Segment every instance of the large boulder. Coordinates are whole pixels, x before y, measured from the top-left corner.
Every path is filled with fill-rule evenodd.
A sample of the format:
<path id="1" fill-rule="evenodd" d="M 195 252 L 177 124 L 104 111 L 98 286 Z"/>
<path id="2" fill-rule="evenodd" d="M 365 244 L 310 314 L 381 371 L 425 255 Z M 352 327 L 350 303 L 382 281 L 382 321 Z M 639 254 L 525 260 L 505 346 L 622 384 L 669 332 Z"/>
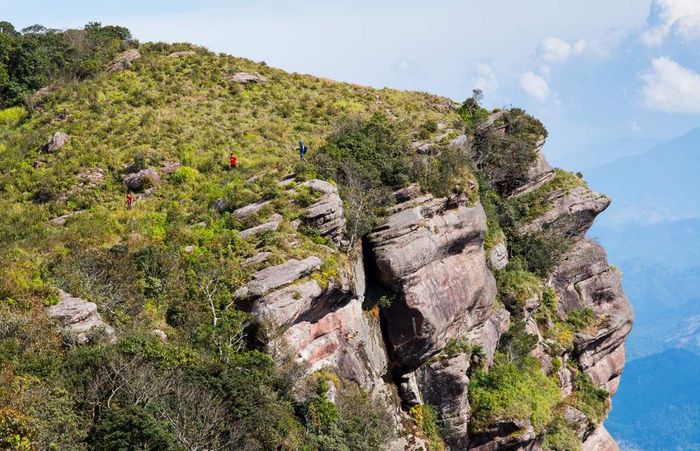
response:
<path id="1" fill-rule="evenodd" d="M 302 260 L 292 259 L 282 264 L 270 267 L 257 272 L 252 276 L 252 280 L 236 291 L 234 295 L 237 299 L 256 299 L 276 289 L 290 284 L 300 278 L 310 274 L 320 268 L 321 263 L 321 259 L 315 256 L 311 256 Z"/>
<path id="2" fill-rule="evenodd" d="M 613 438 L 604 426 L 600 425 L 583 443 L 583 451 L 619 451 L 619 447 Z"/>
<path id="3" fill-rule="evenodd" d="M 487 267 L 483 244 L 486 228 L 486 217 L 481 205 L 470 207 L 460 198 L 433 198 L 427 195 L 419 205 L 414 204 L 415 199 L 405 203 L 407 208 L 400 208 L 370 234 L 369 239 L 381 283 L 394 294 L 391 306 L 383 310 L 387 340 L 391 348 L 391 354 L 398 365 L 410 371 L 417 368 L 430 357 L 440 351 L 450 339 L 467 335 L 472 330 L 486 321 L 491 314 L 496 292 L 495 279 Z"/>
<path id="4" fill-rule="evenodd" d="M 624 363 L 624 341 L 631 329 L 633 317 L 632 309 L 622 289 L 620 272 L 608 264 L 604 248 L 589 239 L 578 239 L 553 272 L 549 282 L 555 289 L 560 300 L 559 304 L 560 314 L 564 317 L 572 311 L 590 307 L 594 317 L 593 324 L 576 334 L 574 355 L 585 372 L 600 386 L 607 389 L 613 394 L 616 390 Z"/>
<path id="5" fill-rule="evenodd" d="M 574 235 L 583 236 L 591 226 L 595 218 L 610 205 L 610 199 L 606 196 L 592 191 L 583 185 L 575 188 L 566 190 L 555 190 L 547 195 L 545 202 L 551 206 L 548 211 L 519 228 L 521 233 L 533 233 L 545 230 L 553 231 L 561 235 Z"/>
<path id="6" fill-rule="evenodd" d="M 144 169 L 137 172 L 124 175 L 123 177 L 123 181 L 127 188 L 132 191 L 140 191 L 157 186 L 161 180 L 160 176 L 157 171 L 150 169 Z"/>
<path id="7" fill-rule="evenodd" d="M 225 80 L 230 83 L 244 84 L 261 84 L 266 82 L 266 78 L 259 74 L 255 73 L 237 72 L 226 77 Z"/>
<path id="8" fill-rule="evenodd" d="M 124 52 L 123 52 L 117 56 L 110 67 L 109 66 L 108 72 L 115 72 L 123 70 L 130 66 L 132 62 L 141 57 L 141 55 L 138 49 L 130 49 Z"/>
<path id="9" fill-rule="evenodd" d="M 57 151 L 63 147 L 69 141 L 70 137 L 69 135 L 63 132 L 56 132 L 52 137 L 48 139 L 43 148 L 47 153 L 53 153 Z"/>
<path id="10" fill-rule="evenodd" d="M 466 449 L 468 441 L 468 426 L 471 412 L 468 397 L 468 390 L 469 380 L 468 373 L 470 366 L 470 356 L 463 353 L 449 358 L 439 359 L 435 362 L 425 364 L 416 371 L 416 380 L 422 396 L 423 402 L 431 405 L 437 408 L 445 431 L 444 438 L 452 449 Z"/>
<path id="11" fill-rule="evenodd" d="M 104 337 L 108 342 L 112 342 L 116 341 L 115 330 L 110 326 L 104 322 L 97 310 L 97 305 L 93 303 L 77 297 L 73 296 L 59 289 L 59 302 L 48 309 L 48 315 L 58 321 L 62 328 L 74 336 L 78 344 L 88 343 L 98 337 Z"/>
<path id="12" fill-rule="evenodd" d="M 330 183 L 320 180 L 310 180 L 299 185 L 305 186 L 315 192 L 322 193 L 322 197 L 317 201 L 305 209 L 304 216 L 304 221 L 307 225 L 318 229 L 320 235 L 329 238 L 338 245 L 342 240 L 346 222 L 343 209 L 343 202 L 339 195 L 336 187 Z"/>

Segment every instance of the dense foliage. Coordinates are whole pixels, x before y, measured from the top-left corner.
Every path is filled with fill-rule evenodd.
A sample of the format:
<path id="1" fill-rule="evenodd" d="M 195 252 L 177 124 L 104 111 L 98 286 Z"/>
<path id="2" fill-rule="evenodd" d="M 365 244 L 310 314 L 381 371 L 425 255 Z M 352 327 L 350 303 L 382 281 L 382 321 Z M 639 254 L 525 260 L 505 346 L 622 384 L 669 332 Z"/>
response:
<path id="1" fill-rule="evenodd" d="M 50 84 L 73 79 L 82 79 L 97 74 L 119 52 L 135 44 L 128 29 L 118 26 L 103 26 L 99 23 L 88 23 L 82 30 L 55 30 L 36 25 L 18 31 L 9 22 L 0 22 L 0 108 L 20 104 L 37 90 Z"/>
<path id="2" fill-rule="evenodd" d="M 188 45 L 141 44 L 141 57 L 126 70 L 106 72 L 115 53 L 132 44 L 127 30 L 92 24 L 79 32 L 58 32 L 37 27 L 18 33 L 3 23 L 2 45 L 9 45 L 14 59 L 3 59 L 3 104 L 20 104 L 29 93 L 50 83 L 50 90 L 27 108 L 20 106 L 0 110 L 0 228 L 0 448 L 23 449 L 342 449 L 379 449 L 393 436 L 393 422 L 386 417 L 386 409 L 350 381 L 336 381 L 334 408 L 290 356 L 263 354 L 260 330 L 246 311 L 248 306 L 232 302 L 232 295 L 262 264 L 243 266 L 243 260 L 263 252 L 271 252 L 264 266 L 313 255 L 322 257 L 321 271 L 312 276 L 323 284 L 336 275 L 344 255 L 331 252 L 315 231 L 290 225 L 316 197 L 306 189 L 288 190 L 277 183 L 297 167 L 296 141 L 305 139 L 311 161 L 340 141 L 338 131 L 350 116 L 360 124 L 371 124 L 387 115 L 366 148 L 386 152 L 378 187 L 403 185 L 406 181 L 391 165 L 408 158 L 404 148 L 379 147 L 380 139 L 401 141 L 428 122 L 460 120 L 442 99 L 425 94 L 373 89 L 284 72 L 246 60 L 210 53 Z M 79 345 L 46 316 L 46 308 L 58 300 L 58 288 L 96 303 L 103 318 L 117 329 L 118 341 Z M 158 169 L 174 162 L 181 166 L 136 193 L 134 208 L 128 209 L 122 175 L 141 169 Z M 239 231 L 259 224 L 272 211 L 284 216 L 279 230 L 241 238 Z M 228 83 L 227 76 L 236 71 L 260 73 L 268 80 L 263 86 L 244 86 Z M 47 138 L 59 130 L 71 136 L 61 151 L 49 155 L 42 149 Z M 261 199 L 271 204 L 243 220 L 232 217 L 230 211 Z M 34 79 L 22 76 L 20 60 L 35 64 Z M 235 172 L 227 169 L 227 156 L 234 151 L 242 164 Z M 167 332 L 167 344 L 151 333 L 155 328 Z M 186 57 L 168 57 L 172 52 L 190 50 Z M 33 46 L 36 53 L 12 53 Z M 69 214 L 61 224 L 50 220 Z"/>

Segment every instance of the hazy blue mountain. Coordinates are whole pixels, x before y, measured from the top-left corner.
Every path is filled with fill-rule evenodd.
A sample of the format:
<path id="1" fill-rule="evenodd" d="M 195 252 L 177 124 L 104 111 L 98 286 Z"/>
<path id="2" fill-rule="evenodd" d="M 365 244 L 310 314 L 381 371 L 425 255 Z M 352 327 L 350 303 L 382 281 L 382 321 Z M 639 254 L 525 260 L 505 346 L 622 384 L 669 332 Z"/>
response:
<path id="1" fill-rule="evenodd" d="M 664 141 L 656 139 L 642 139 L 627 137 L 623 137 L 612 141 L 590 142 L 584 143 L 572 151 L 562 156 L 563 161 L 557 162 L 562 164 L 568 169 L 574 171 L 583 171 L 610 163 L 624 157 L 641 154 Z"/>
<path id="2" fill-rule="evenodd" d="M 606 425 L 615 438 L 624 443 L 623 449 L 662 450 L 700 450 L 700 356 L 685 350 L 673 349 L 629 362 L 625 369 L 621 386 L 613 401 L 614 406 Z"/>
<path id="3" fill-rule="evenodd" d="M 700 202 L 698 198 L 700 187 L 698 180 L 700 173 L 700 129 L 696 128 L 683 136 L 655 147 L 643 154 L 626 157 L 609 164 L 585 171 L 585 176 L 592 187 L 611 196 L 614 200 L 614 208 L 600 218 L 600 224 L 610 224 L 628 222 L 649 223 L 700 217 Z"/>
<path id="4" fill-rule="evenodd" d="M 670 347 L 687 347 L 694 350 L 699 350 L 697 339 L 700 335 L 700 243 L 700 218 L 680 221 L 644 225 L 629 223 L 595 226 L 589 234 L 603 244 L 608 252 L 611 262 L 621 268 L 624 273 L 623 282 L 625 290 L 633 305 L 635 312 L 635 325 L 627 343 L 628 357 L 634 358 L 659 352 Z"/>

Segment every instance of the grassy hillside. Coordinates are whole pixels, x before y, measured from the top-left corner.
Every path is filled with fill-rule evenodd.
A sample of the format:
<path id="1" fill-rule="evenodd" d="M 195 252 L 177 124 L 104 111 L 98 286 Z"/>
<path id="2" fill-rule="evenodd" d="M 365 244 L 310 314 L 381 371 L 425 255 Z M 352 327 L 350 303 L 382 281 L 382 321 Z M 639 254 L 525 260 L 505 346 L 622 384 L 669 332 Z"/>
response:
<path id="1" fill-rule="evenodd" d="M 0 325 L 0 449 L 301 449 L 380 450 L 395 432 L 384 407 L 357 386 L 323 371 L 303 380 L 304 371 L 288 357 L 265 354 L 262 333 L 245 306 L 233 302 L 235 293 L 258 269 L 313 255 L 322 258 L 321 270 L 312 275 L 323 287 L 338 276 L 355 242 L 386 216 L 392 191 L 414 182 L 436 195 L 464 194 L 471 203 L 481 198 L 490 219 L 486 247 L 508 238 L 513 261 L 498 279 L 501 298 L 542 288 L 540 279 L 550 272 L 565 247 L 562 239 L 517 235 L 517 226 L 549 209 L 547 193 L 583 184 L 577 177 L 560 171 L 553 180 L 524 197 L 507 199 L 536 159 L 536 141 L 547 133 L 540 122 L 516 108 L 500 115 L 499 131 L 476 132 L 488 115 L 473 97 L 460 106 L 448 99 L 423 93 L 380 90 L 286 72 L 244 59 L 215 54 L 190 45 L 141 44 L 139 59 L 116 71 L 103 53 L 93 55 L 88 44 L 76 57 L 70 47 L 62 48 L 80 68 L 87 63 L 91 70 L 81 75 L 27 80 L 14 75 L 13 97 L 0 90 L 4 105 L 20 105 L 0 110 Z M 539 433 L 557 422 L 556 409 L 562 400 L 554 381 L 529 354 L 537 340 L 523 331 L 513 330 L 502 345 L 520 351 L 499 355 L 493 374 L 476 377 L 479 413 L 484 429 L 504 414 L 535 421 Z M 297 185 L 310 177 L 337 183 L 345 205 L 347 243 L 339 247 L 312 228 L 292 226 L 318 194 Z M 46 312 L 61 296 L 59 289 L 95 303 L 104 320 L 116 329 L 118 340 L 110 344 L 107 334 L 89 346 L 78 346 L 77 337 L 62 332 Z M 444 143 L 464 132 L 480 136 L 475 156 Z M 247 236 L 239 232 L 262 223 L 274 212 L 283 216 L 279 229 Z M 144 186 L 128 189 L 123 177 L 146 169 L 156 172 Z M 35 31 L 26 39 L 53 42 L 82 33 Z M 257 201 L 270 201 L 260 212 L 241 218 L 232 212 Z M 56 152 L 47 151 L 46 141 L 60 131 L 71 138 Z M 565 332 L 562 346 L 570 347 L 575 325 L 547 319 Z M 230 76 L 244 72 L 264 77 L 263 83 L 235 83 Z M 39 97 L 28 95 L 39 81 L 53 82 Z M 308 145 L 307 162 L 299 163 L 298 140 Z M 272 255 L 264 262 L 246 264 L 246 260 L 265 251 Z M 231 171 L 228 156 L 235 152 L 241 165 Z M 511 380 L 522 395 L 517 395 L 498 380 Z M 432 423 L 425 437 L 436 437 L 437 426 Z M 331 379 L 336 390 L 334 403 L 328 392 Z M 606 405 L 607 397 L 588 404 Z M 127 194 L 136 198 L 128 209 Z"/>
<path id="2" fill-rule="evenodd" d="M 3 447 L 31 449 L 60 444 L 61 449 L 78 449 L 91 442 L 93 449 L 138 443 L 150 449 L 178 448 L 172 429 L 185 430 L 163 421 L 168 415 L 192 420 L 190 433 L 204 446 L 234 446 L 238 449 L 293 448 L 373 449 L 392 435 L 382 413 L 362 391 L 349 386 L 338 395 L 346 399 L 343 412 L 327 401 L 321 388 L 302 405 L 293 400 L 290 383 L 298 378 L 296 365 L 274 365 L 271 357 L 258 351 L 250 319 L 244 311 L 225 309 L 233 293 L 258 266 L 242 267 L 243 260 L 265 250 L 274 253 L 266 265 L 315 254 L 324 258 L 321 278 L 334 277 L 343 257 L 324 245 L 329 244 L 312 231 L 290 227 L 314 195 L 302 190 L 293 195 L 277 183 L 294 172 L 311 177 L 319 165 L 298 166 L 297 140 L 304 139 L 312 162 L 338 126 L 350 120 L 378 130 L 406 167 L 426 166 L 432 158 L 409 152 L 411 138 L 436 136 L 438 121 L 451 128 L 463 125 L 450 100 L 425 94 L 373 89 L 280 71 L 259 63 L 196 49 L 194 55 L 168 56 L 178 50 L 193 50 L 189 45 L 140 45 L 141 58 L 124 71 L 102 72 L 87 80 L 62 82 L 30 110 L 19 106 L 0 111 L 0 284 L 0 435 Z M 46 307 L 56 302 L 58 288 L 95 302 L 106 321 L 116 327 L 120 340 L 115 346 L 75 347 L 74 337 L 62 336 L 46 315 Z M 237 232 L 260 222 L 262 214 L 237 221 L 229 212 L 257 200 L 272 200 L 269 208 L 285 216 L 280 230 L 242 239 Z M 172 174 L 164 173 L 155 190 L 138 190 L 133 208 L 127 209 L 123 174 L 146 168 L 158 170 L 172 161 L 183 165 Z M 119 385 L 121 380 L 150 380 L 158 407 Z M 243 85 L 227 82 L 227 76 L 243 71 L 265 76 L 265 84 Z M 68 143 L 57 152 L 47 153 L 42 146 L 58 131 L 71 135 Z M 215 284 L 214 317 L 202 288 Z M 169 335 L 167 345 L 152 338 L 151 331 L 157 327 Z M 235 171 L 228 170 L 228 155 L 234 151 L 242 165 Z M 208 437 L 192 432 L 211 424 Z M 51 221 L 68 214 L 66 221 Z"/>

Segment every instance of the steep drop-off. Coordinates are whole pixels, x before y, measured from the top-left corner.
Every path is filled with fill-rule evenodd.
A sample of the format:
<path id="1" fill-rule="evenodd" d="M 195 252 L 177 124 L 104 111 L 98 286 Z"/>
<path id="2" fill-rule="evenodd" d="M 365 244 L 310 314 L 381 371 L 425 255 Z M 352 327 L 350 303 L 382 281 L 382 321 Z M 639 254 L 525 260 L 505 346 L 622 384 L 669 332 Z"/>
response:
<path id="1" fill-rule="evenodd" d="M 25 440 L 31 449 L 49 446 L 97 448 L 108 436 L 128 440 L 122 424 L 131 424 L 163 449 L 438 449 L 609 450 L 617 447 L 602 425 L 624 366 L 624 340 L 631 328 L 632 312 L 621 288 L 621 273 L 608 264 L 604 250 L 584 235 L 610 201 L 572 174 L 549 167 L 541 152 L 544 139 L 532 118 L 517 110 L 486 113 L 471 99 L 463 105 L 425 94 L 373 89 L 284 72 L 255 63 L 186 46 L 147 44 L 123 54 L 95 78 L 57 87 L 27 110 L 0 111 L 0 198 L 2 237 L 0 348 L 0 443 Z M 358 184 L 351 174 L 374 170 L 361 165 L 368 153 L 345 165 L 344 154 L 388 147 L 370 166 L 380 167 L 381 187 Z M 296 141 L 303 138 L 311 150 L 308 163 L 297 165 Z M 338 163 L 339 180 L 326 176 L 323 152 Z M 499 170 L 514 151 L 526 155 L 516 168 Z M 61 427 L 43 414 L 48 405 L 64 418 Z M 443 158 L 469 162 L 453 172 Z M 238 169 L 227 168 L 231 151 L 241 160 Z M 379 201 L 356 205 L 377 188 Z M 401 164 L 423 168 L 403 177 Z"/>

